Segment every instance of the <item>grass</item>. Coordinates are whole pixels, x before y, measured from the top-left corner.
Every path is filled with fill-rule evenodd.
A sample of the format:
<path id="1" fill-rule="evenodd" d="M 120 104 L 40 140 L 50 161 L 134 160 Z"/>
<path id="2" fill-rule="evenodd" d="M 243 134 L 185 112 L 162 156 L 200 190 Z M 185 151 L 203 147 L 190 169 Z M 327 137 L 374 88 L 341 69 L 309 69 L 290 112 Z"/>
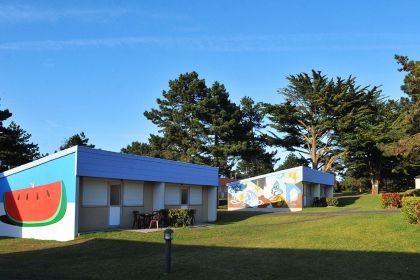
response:
<path id="1" fill-rule="evenodd" d="M 348 211 L 363 211 L 382 210 L 379 195 L 364 194 L 362 195 L 355 195 L 337 196 L 339 203 L 339 207 L 314 207 L 304 208 L 302 212 L 325 212 Z"/>
<path id="2" fill-rule="evenodd" d="M 79 279 L 262 279 L 272 278 L 291 279 L 416 279 L 420 273 L 420 226 L 406 224 L 399 213 L 377 214 L 379 213 L 342 215 L 333 213 L 269 214 L 254 212 L 234 212 L 220 211 L 218 222 L 206 228 L 187 229 L 176 229 L 174 234 L 173 249 L 173 273 L 166 276 L 163 272 L 163 248 L 162 232 L 144 234 L 135 232 L 119 231 L 86 234 L 70 242 L 42 241 L 10 238 L 0 239 L 0 279 Z M 350 205 L 341 208 L 346 209 L 376 209 L 362 206 L 371 198 L 366 196 L 354 201 L 357 206 Z"/>

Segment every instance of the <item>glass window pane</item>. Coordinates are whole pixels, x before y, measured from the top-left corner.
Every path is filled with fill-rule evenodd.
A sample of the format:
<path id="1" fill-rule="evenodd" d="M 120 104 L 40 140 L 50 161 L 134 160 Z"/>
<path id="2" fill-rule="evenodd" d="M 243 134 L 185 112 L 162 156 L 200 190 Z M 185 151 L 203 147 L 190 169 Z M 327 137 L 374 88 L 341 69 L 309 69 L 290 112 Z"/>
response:
<path id="1" fill-rule="evenodd" d="M 119 185 L 111 185 L 110 188 L 111 188 L 110 193 L 110 205 L 120 205 L 121 197 L 120 199 L 121 193 L 121 186 Z"/>
<path id="2" fill-rule="evenodd" d="M 181 205 L 187 205 L 188 203 L 188 189 L 181 189 Z"/>

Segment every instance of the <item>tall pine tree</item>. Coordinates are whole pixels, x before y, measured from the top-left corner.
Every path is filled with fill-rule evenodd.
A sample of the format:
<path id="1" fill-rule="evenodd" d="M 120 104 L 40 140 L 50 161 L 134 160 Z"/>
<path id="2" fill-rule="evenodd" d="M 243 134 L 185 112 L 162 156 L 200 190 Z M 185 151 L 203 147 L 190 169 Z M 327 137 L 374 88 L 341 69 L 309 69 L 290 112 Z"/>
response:
<path id="1" fill-rule="evenodd" d="M 63 144 L 59 148 L 60 151 L 77 145 L 80 146 L 82 146 L 94 148 L 96 146 L 94 145 L 89 143 L 89 138 L 87 138 L 84 132 L 80 132 L 82 133 L 75 134 L 66 139 Z"/>
<path id="2" fill-rule="evenodd" d="M 344 156 L 346 152 L 339 144 L 339 134 L 354 131 L 360 121 L 367 117 L 366 113 L 370 113 L 370 104 L 365 102 L 371 97 L 379 95 L 377 87 L 370 90 L 366 87 L 357 86 L 354 78 L 343 79 L 339 77 L 335 80 L 329 79 L 319 71 L 313 70 L 311 74 L 304 73 L 288 76 L 289 85 L 278 92 L 286 99 L 282 103 L 274 105 L 266 103 L 266 109 L 269 114 L 270 126 L 275 130 L 270 137 L 272 144 L 286 148 L 288 151 L 306 154 L 310 161 L 312 168 L 327 171 L 334 169 L 337 159 Z"/>
<path id="3" fill-rule="evenodd" d="M 265 136 L 261 131 L 266 127 L 263 122 L 265 116 L 262 103 L 256 103 L 249 97 L 243 97 L 241 100 L 241 120 L 237 125 L 241 132 L 238 133 L 242 146 L 240 153 L 240 160 L 237 166 L 236 170 L 239 174 L 240 177 L 250 177 L 271 172 L 273 171 L 273 166 L 276 161 L 275 157 L 276 153 L 275 151 L 269 153 L 266 149 L 267 145 L 267 140 Z"/>
<path id="4" fill-rule="evenodd" d="M 38 145 L 30 142 L 31 135 L 24 130 L 18 125 L 14 122 L 11 122 L 8 126 L 4 126 L 4 122 L 9 119 L 12 115 L 11 111 L 7 110 L 0 110 L 0 162 L 1 160 L 0 169 L 2 171 L 16 167 L 34 160 L 40 157 Z"/>

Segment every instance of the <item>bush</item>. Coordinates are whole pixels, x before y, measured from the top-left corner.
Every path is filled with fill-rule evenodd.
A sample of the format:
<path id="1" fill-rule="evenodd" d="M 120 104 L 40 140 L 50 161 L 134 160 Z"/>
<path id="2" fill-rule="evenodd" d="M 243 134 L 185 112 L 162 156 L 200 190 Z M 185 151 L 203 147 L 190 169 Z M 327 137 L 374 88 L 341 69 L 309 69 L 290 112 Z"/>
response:
<path id="1" fill-rule="evenodd" d="M 405 191 L 403 195 L 405 197 L 420 197 L 420 189 L 410 189 L 406 191 Z"/>
<path id="2" fill-rule="evenodd" d="M 191 209 L 168 209 L 168 213 L 169 223 L 172 226 L 178 227 L 178 226 L 182 225 L 183 227 L 191 225 L 195 222 L 194 221 L 195 210 Z"/>
<path id="3" fill-rule="evenodd" d="M 419 208 L 420 201 L 420 197 L 404 197 L 402 200 L 402 207 L 401 211 L 406 221 L 407 221 L 411 224 L 419 223 L 420 219 L 419 215 L 420 213 L 420 206 Z"/>
<path id="4" fill-rule="evenodd" d="M 327 207 L 328 206 L 339 206 L 339 202 L 337 198 L 333 197 L 330 197 L 326 198 Z"/>
<path id="5" fill-rule="evenodd" d="M 382 208 L 397 208 L 401 207 L 401 196 L 397 193 L 383 193 L 381 196 L 381 204 Z"/>
<path id="6" fill-rule="evenodd" d="M 320 197 L 322 198 L 315 197 L 313 203 L 313 207 L 326 207 L 327 205 L 326 198 L 324 197 Z"/>

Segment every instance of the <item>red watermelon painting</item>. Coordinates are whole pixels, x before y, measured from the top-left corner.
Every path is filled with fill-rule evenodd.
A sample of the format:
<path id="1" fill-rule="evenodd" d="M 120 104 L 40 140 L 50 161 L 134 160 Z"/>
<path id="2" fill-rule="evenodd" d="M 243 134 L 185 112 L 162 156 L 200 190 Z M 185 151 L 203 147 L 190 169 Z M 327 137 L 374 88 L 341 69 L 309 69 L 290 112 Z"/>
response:
<path id="1" fill-rule="evenodd" d="M 24 227 L 33 227 L 44 226 L 56 223 L 64 217 L 67 206 L 66 191 L 63 181 L 59 181 L 48 184 L 18 190 L 10 191 L 4 193 L 4 207 L 6 215 L 2 217 L 1 221 L 11 224 Z"/>

